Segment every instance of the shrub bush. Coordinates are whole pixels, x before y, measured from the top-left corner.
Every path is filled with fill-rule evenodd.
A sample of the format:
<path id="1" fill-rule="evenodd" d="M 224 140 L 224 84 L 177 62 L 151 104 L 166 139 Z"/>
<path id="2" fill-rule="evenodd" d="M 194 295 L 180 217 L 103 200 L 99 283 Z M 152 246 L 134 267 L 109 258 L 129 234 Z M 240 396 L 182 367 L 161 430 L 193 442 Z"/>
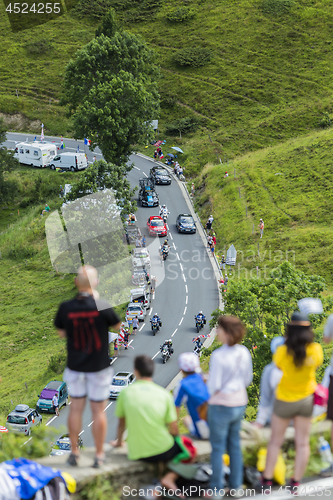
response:
<path id="1" fill-rule="evenodd" d="M 160 104 L 162 108 L 173 108 L 176 103 L 176 97 L 172 96 L 167 96 L 163 97 Z"/>
<path id="2" fill-rule="evenodd" d="M 26 45 L 26 49 L 29 54 L 34 55 L 38 55 L 45 54 L 49 52 L 53 49 L 53 45 L 52 44 L 49 40 L 45 39 L 41 39 L 30 43 Z"/>
<path id="3" fill-rule="evenodd" d="M 113 5 L 112 0 L 80 0 L 77 4 L 71 11 L 71 16 L 86 17 L 92 18 L 98 20 L 105 16 L 109 10 Z"/>
<path id="4" fill-rule="evenodd" d="M 37 251 L 34 247 L 30 245 L 21 244 L 17 244 L 11 247 L 8 251 L 8 256 L 10 259 L 17 260 L 21 260 L 29 258 L 33 256 L 37 253 Z"/>
<path id="5" fill-rule="evenodd" d="M 51 371 L 56 374 L 59 374 L 63 372 L 66 366 L 67 356 L 66 350 L 64 347 L 59 353 L 52 355 L 49 361 L 48 368 Z"/>
<path id="6" fill-rule="evenodd" d="M 186 117 L 167 125 L 166 128 L 166 134 L 171 135 L 178 135 L 180 132 L 184 134 L 191 132 L 194 132 L 199 126 L 200 122 L 194 118 L 190 117 Z"/>
<path id="7" fill-rule="evenodd" d="M 188 20 L 194 17 L 195 13 L 194 11 L 189 8 L 185 7 L 181 7 L 170 12 L 166 15 L 166 19 L 170 22 L 175 23 L 183 22 Z"/>
<path id="8" fill-rule="evenodd" d="M 210 61 L 211 57 L 211 52 L 210 50 L 198 47 L 190 47 L 188 48 L 180 49 L 174 57 L 174 60 L 178 65 L 183 66 L 199 67 L 205 65 Z"/>
<path id="9" fill-rule="evenodd" d="M 289 12 L 295 4 L 294 0 L 263 0 L 262 5 L 262 10 L 264 14 L 277 16 L 282 15 L 283 15 Z"/>
<path id="10" fill-rule="evenodd" d="M 319 127 L 322 128 L 328 128 L 332 125 L 332 121 L 328 112 L 325 112 L 323 115 L 323 116 L 319 123 Z"/>

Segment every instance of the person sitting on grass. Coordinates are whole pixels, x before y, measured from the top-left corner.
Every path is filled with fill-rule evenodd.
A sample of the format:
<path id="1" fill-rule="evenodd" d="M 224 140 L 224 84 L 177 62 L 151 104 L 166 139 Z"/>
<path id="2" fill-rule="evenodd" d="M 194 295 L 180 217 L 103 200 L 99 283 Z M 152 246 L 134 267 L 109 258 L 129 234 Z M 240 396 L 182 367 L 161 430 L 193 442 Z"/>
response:
<path id="1" fill-rule="evenodd" d="M 201 419 L 199 415 L 198 408 L 206 403 L 210 396 L 207 388 L 202 376 L 199 372 L 200 368 L 200 362 L 198 356 L 192 352 L 181 353 L 178 359 L 178 365 L 183 374 L 183 378 L 176 387 L 174 393 L 175 402 L 178 418 L 181 406 L 185 403 L 190 414 L 184 417 L 183 422 L 193 437 L 201 439 L 209 439 L 209 429 L 207 421 Z"/>
<path id="2" fill-rule="evenodd" d="M 43 216 L 44 213 L 48 213 L 50 212 L 50 208 L 46 203 L 45 208 L 44 210 L 43 210 L 41 215 Z"/>

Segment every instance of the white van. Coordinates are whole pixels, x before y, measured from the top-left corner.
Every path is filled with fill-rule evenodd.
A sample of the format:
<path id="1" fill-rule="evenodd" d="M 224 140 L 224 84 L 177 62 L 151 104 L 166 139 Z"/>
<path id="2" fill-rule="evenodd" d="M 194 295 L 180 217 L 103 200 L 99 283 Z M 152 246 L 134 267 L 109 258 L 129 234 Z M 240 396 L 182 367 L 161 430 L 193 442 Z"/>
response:
<path id="1" fill-rule="evenodd" d="M 89 166 L 87 156 L 83 153 L 72 153 L 66 152 L 58 155 L 53 158 L 50 164 L 50 168 L 54 170 L 58 167 L 62 169 L 65 169 L 73 171 L 81 170 L 86 168 Z"/>
<path id="2" fill-rule="evenodd" d="M 14 156 L 20 163 L 30 165 L 30 166 L 43 168 L 49 166 L 51 160 L 57 153 L 57 148 L 56 144 L 50 143 L 45 143 L 35 141 L 33 142 L 25 142 L 17 143 L 15 147 L 15 151 Z"/>

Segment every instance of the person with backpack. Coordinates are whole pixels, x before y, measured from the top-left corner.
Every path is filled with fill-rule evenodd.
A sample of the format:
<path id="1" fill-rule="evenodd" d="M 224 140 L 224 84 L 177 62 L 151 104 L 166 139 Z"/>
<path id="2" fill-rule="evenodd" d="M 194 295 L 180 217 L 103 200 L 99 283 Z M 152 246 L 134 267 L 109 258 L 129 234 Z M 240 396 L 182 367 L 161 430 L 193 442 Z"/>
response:
<path id="1" fill-rule="evenodd" d="M 221 270 L 225 270 L 226 262 L 225 256 L 223 255 L 222 255 L 220 264 L 220 268 Z"/>
<path id="2" fill-rule="evenodd" d="M 267 451 L 266 465 L 261 480 L 256 486 L 256 491 L 260 492 L 272 486 L 274 468 L 284 439 L 285 432 L 292 418 L 294 422 L 296 453 L 294 468 L 294 474 L 289 484 L 290 488 L 290 494 L 297 494 L 298 487 L 305 471 L 310 455 L 310 437 L 311 423 L 314 401 L 314 394 L 317 386 L 316 377 L 316 371 L 323 362 L 323 350 L 319 343 L 314 342 L 314 336 L 308 316 L 299 312 L 294 312 L 286 328 L 285 343 L 279 346 L 273 356 L 273 361 L 282 372 L 282 376 L 276 390 L 276 397 L 273 408 L 273 414 L 271 420 L 271 436 Z"/>
<path id="3" fill-rule="evenodd" d="M 220 348 L 213 351 L 210 360 L 209 376 L 207 386 L 211 396 L 208 402 L 208 421 L 210 433 L 210 442 L 212 447 L 211 462 L 213 471 L 209 488 L 223 490 L 222 456 L 227 451 L 230 457 L 230 469 L 229 484 L 230 488 L 237 491 L 241 489 L 243 482 L 243 462 L 240 441 L 240 427 L 248 400 L 246 388 L 252 383 L 252 360 L 250 352 L 245 346 L 240 344 L 246 332 L 243 324 L 236 316 L 219 316 L 216 339 L 223 344 Z"/>

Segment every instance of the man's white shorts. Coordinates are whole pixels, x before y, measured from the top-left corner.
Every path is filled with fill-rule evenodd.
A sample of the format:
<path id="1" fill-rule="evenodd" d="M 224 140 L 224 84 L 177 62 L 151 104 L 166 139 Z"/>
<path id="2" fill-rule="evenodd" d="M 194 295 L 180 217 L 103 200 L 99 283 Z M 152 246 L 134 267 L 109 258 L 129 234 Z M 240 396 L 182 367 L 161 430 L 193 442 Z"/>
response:
<path id="1" fill-rule="evenodd" d="M 109 398 L 110 392 L 110 386 L 113 375 L 113 369 L 111 366 L 97 372 L 77 372 L 67 368 L 65 369 L 63 379 L 67 384 L 70 397 L 77 398 L 88 397 L 89 400 L 99 402 L 104 401 Z"/>

